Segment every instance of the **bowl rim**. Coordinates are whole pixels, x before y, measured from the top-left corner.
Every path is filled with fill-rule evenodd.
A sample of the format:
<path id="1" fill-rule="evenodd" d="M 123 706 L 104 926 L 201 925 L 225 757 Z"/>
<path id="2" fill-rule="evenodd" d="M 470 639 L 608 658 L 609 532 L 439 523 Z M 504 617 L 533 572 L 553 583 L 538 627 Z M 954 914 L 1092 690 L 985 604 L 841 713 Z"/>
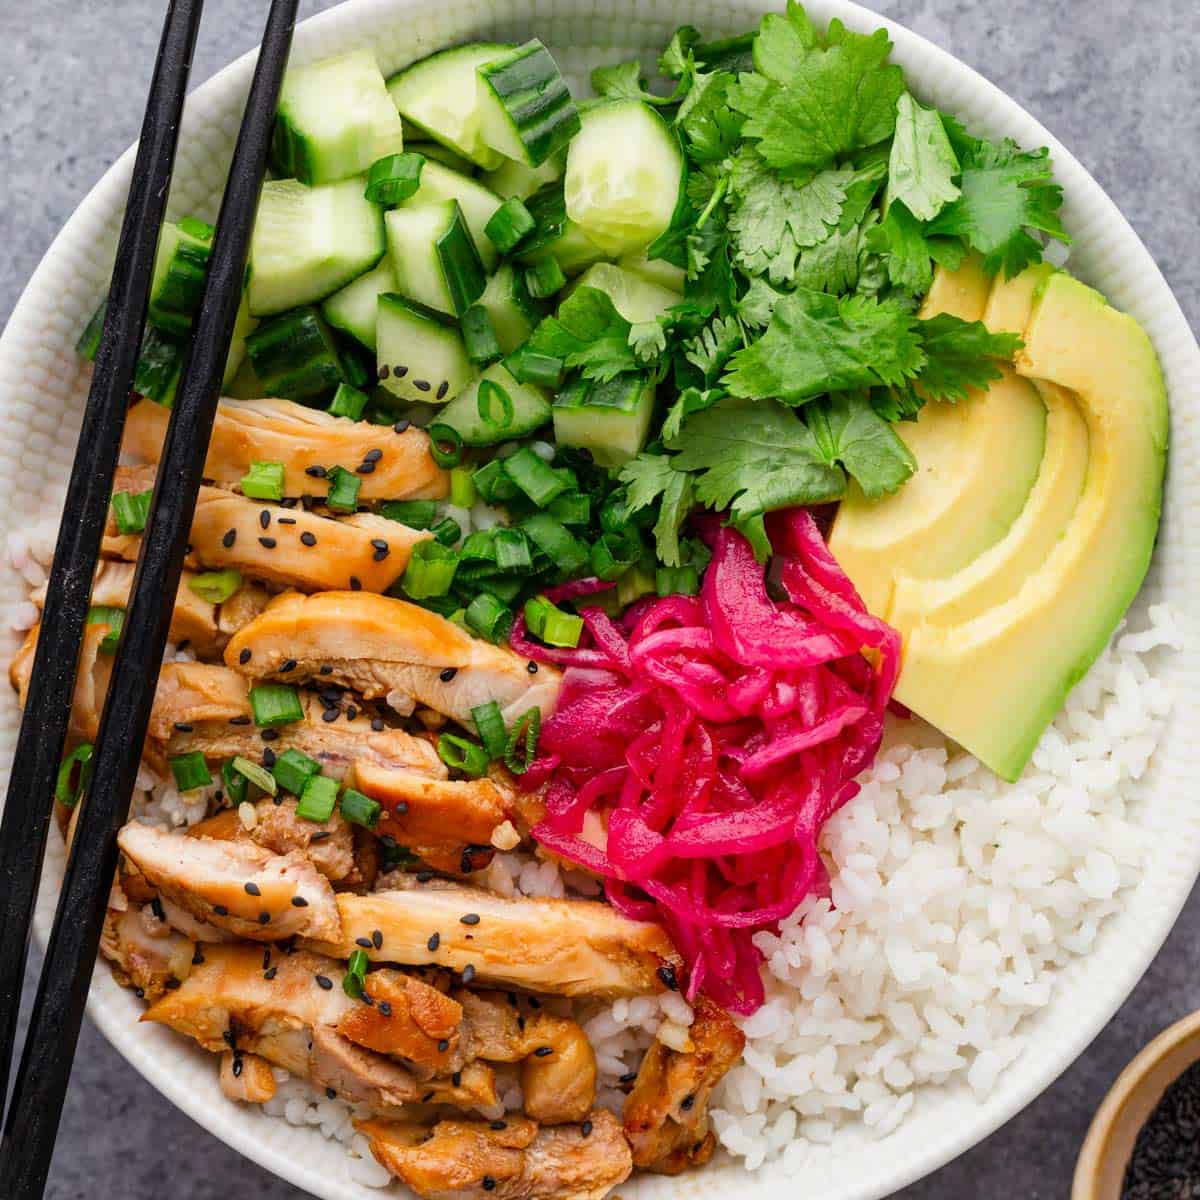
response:
<path id="1" fill-rule="evenodd" d="M 853 29 L 886 29 L 894 44 L 893 60 L 923 59 L 918 69 L 904 63 L 918 92 L 934 72 L 991 106 L 996 121 L 1025 144 L 1048 146 L 1068 198 L 1082 194 L 1129 249 L 1161 309 L 1159 328 L 1168 335 L 1177 373 L 1200 380 L 1200 349 L 1179 305 L 1152 256 L 1102 187 L 1067 149 L 1017 101 L 960 59 L 899 23 L 849 0 L 806 0 L 810 14 L 823 21 L 837 16 Z M 1118 971 L 1094 987 L 1095 1002 L 1072 1026 L 1069 1038 L 1058 1044 L 1056 1052 L 1026 1066 L 1020 1086 L 1010 1087 L 1001 1102 L 982 1102 L 955 1128 L 907 1154 L 903 1162 L 848 1183 L 839 1200 L 878 1200 L 936 1170 L 975 1145 L 1035 1099 L 1078 1057 L 1112 1017 L 1149 966 L 1175 922 L 1200 869 L 1199 846 L 1186 856 L 1190 878 L 1176 880 L 1144 927 L 1138 955 L 1122 959 Z M 105 964 L 97 964 L 87 1011 L 108 1041 L 152 1086 L 205 1129 L 257 1164 L 308 1192 L 335 1200 L 358 1200 L 367 1190 L 317 1169 L 256 1137 L 255 1126 L 193 1091 L 171 1069 L 171 1062 L 131 1036 L 126 993 L 115 984 Z M 24 356 L 16 341 L 31 297 L 47 287 L 45 277 L 77 227 L 116 193 L 122 202 L 136 153 L 136 144 L 125 151 L 88 192 L 51 243 L 20 296 L 0 340 L 0 363 Z M 406 12 L 416 14 L 429 7 L 429 0 L 346 0 L 297 24 L 294 46 L 301 61 L 329 34 L 340 43 L 364 39 L 362 33 Z M 223 95 L 240 100 L 247 91 L 256 51 L 251 49 L 190 92 L 189 109 Z M 44 887 L 35 931 L 43 945 L 54 907 Z M 526 0 L 536 11 L 523 19 L 536 21 L 542 6 L 535 0 Z M 695 1195 L 711 1194 L 694 1176 Z M 486 8 L 480 4 L 475 15 L 486 19 Z M 176 169 L 187 169 L 182 152 Z"/>

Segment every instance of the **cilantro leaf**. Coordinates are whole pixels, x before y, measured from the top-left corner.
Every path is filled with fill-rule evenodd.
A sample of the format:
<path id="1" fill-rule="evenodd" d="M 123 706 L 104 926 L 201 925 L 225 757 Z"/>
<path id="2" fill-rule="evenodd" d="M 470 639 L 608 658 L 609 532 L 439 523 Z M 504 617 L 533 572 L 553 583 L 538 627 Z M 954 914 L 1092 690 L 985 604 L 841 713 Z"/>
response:
<path id="1" fill-rule="evenodd" d="M 933 273 L 930 248 L 920 223 L 898 198 L 891 205 L 884 220 L 868 233 L 868 244 L 872 250 L 884 255 L 888 277 L 892 285 L 914 295 L 923 295 L 931 287 Z"/>
<path id="2" fill-rule="evenodd" d="M 805 419 L 828 464 L 839 463 L 857 482 L 866 496 L 873 499 L 894 491 L 912 475 L 917 465 L 912 453 L 887 421 L 878 415 L 864 392 L 837 392 L 805 409 Z"/>
<path id="3" fill-rule="evenodd" d="M 683 25 L 676 30 L 658 62 L 659 68 L 663 75 L 669 78 L 679 78 L 687 74 L 693 63 L 693 50 L 701 39 L 701 34 L 693 25 Z"/>
<path id="4" fill-rule="evenodd" d="M 776 304 L 785 293 L 777 290 L 763 278 L 757 277 L 751 280 L 749 288 L 737 303 L 737 311 L 744 324 L 756 328 L 764 328 L 768 326 Z"/>
<path id="5" fill-rule="evenodd" d="M 674 438 L 679 432 L 685 419 L 692 414 L 713 406 L 725 397 L 727 393 L 719 388 L 700 389 L 695 387 L 688 387 L 681 391 L 668 412 L 663 422 L 661 434 L 664 439 Z"/>
<path id="6" fill-rule="evenodd" d="M 666 332 L 660 320 L 633 323 L 630 329 L 627 341 L 629 346 L 638 362 L 645 364 L 651 363 L 665 351 L 667 346 Z"/>
<path id="7" fill-rule="evenodd" d="M 810 51 L 799 62 L 786 85 L 739 87 L 739 104 L 749 117 L 743 134 L 758 139 L 757 151 L 773 168 L 822 167 L 848 153 L 886 140 L 895 128 L 897 102 L 905 87 L 901 68 L 885 64 L 892 45 L 885 30 L 866 35 L 850 32 L 836 19 L 830 24 L 827 49 Z"/>
<path id="8" fill-rule="evenodd" d="M 816 31 L 803 8 L 793 0 L 789 0 L 786 15 L 771 13 L 763 17 L 754 41 L 753 54 L 755 67 L 758 72 L 777 83 L 786 84 L 794 75 L 798 63 L 811 51 L 817 48 L 818 41 Z"/>
<path id="9" fill-rule="evenodd" d="M 790 404 L 800 404 L 825 392 L 901 383 L 917 374 L 925 362 L 914 317 L 899 304 L 853 296 L 840 298 L 801 288 L 777 301 L 768 330 L 758 341 L 734 355 L 722 381 L 732 395 L 743 397 L 777 397 Z"/>
<path id="10" fill-rule="evenodd" d="M 967 322 L 947 313 L 919 322 L 923 346 L 927 361 L 916 381 L 926 398 L 952 402 L 965 399 L 969 389 L 985 390 L 989 383 L 1001 377 L 1000 362 L 1010 362 L 1022 343 L 1019 335 L 1008 333 L 991 333 L 981 321 Z"/>
<path id="11" fill-rule="evenodd" d="M 819 171 L 800 183 L 782 179 L 754 155 L 745 150 L 733 160 L 729 181 L 732 211 L 727 222 L 736 247 L 735 262 L 750 275 L 767 274 L 774 284 L 792 279 L 800 251 L 824 239 L 839 220 L 851 171 L 847 169 Z"/>
<path id="12" fill-rule="evenodd" d="M 686 472 L 674 469 L 671 456 L 642 452 L 622 467 L 619 477 L 627 486 L 627 500 L 629 511 L 634 513 L 658 503 L 659 513 L 653 528 L 658 558 L 667 566 L 679 566 L 681 561 L 678 533 L 695 501 L 692 477 Z"/>
<path id="13" fill-rule="evenodd" d="M 706 384 L 711 384 L 733 353 L 744 345 L 741 328 L 736 318 L 716 316 L 695 336 L 683 344 L 684 357 L 702 373 Z"/>
<path id="14" fill-rule="evenodd" d="M 555 316 L 543 318 L 527 343 L 531 351 L 562 359 L 567 366 L 581 368 L 585 378 L 605 383 L 623 372 L 638 370 L 639 363 L 629 343 L 631 324 L 618 313 L 609 297 L 597 289 L 587 286 L 578 288 L 560 306 Z"/>
<path id="15" fill-rule="evenodd" d="M 866 237 L 876 220 L 876 214 L 873 209 L 862 224 L 853 226 L 843 232 L 840 228 L 833 230 L 827 238 L 801 253 L 794 278 L 797 287 L 834 294 L 852 291 L 857 287 L 863 261 L 867 254 Z"/>
<path id="16" fill-rule="evenodd" d="M 719 510 L 729 508 L 733 519 L 751 541 L 761 558 L 770 552 L 762 522 L 762 514 L 779 508 L 832 501 L 844 493 L 845 475 L 836 465 L 830 465 L 812 432 L 796 414 L 773 402 L 727 400 L 689 417 L 678 434 L 667 442 L 668 448 L 678 451 L 672 462 L 673 469 L 698 472 L 694 492 L 699 502 Z"/>
<path id="17" fill-rule="evenodd" d="M 704 225 L 687 233 L 685 238 L 687 275 L 684 291 L 685 301 L 698 311 L 706 314 L 716 311 L 727 316 L 734 312 L 736 291 L 730 256 L 730 237 L 720 218 L 715 212 Z"/>
<path id="18" fill-rule="evenodd" d="M 932 220 L 945 205 L 960 196 L 960 189 L 952 182 L 960 168 L 938 111 L 921 107 L 906 91 L 898 100 L 895 134 L 890 154 L 885 208 L 897 200 L 902 201 L 912 216 L 922 221 Z"/>
<path id="19" fill-rule="evenodd" d="M 661 96 L 651 93 L 646 87 L 640 62 L 634 61 L 599 67 L 592 71 L 591 84 L 597 95 L 609 99 L 637 100 L 656 106 L 669 105 L 677 102 L 687 86 L 687 81 L 670 96 Z"/>
<path id="20" fill-rule="evenodd" d="M 673 471 L 671 456 L 642 452 L 628 462 L 620 469 L 619 478 L 627 486 L 628 492 L 627 496 L 629 511 L 635 513 L 654 504 L 667 486 Z"/>
<path id="21" fill-rule="evenodd" d="M 710 73 L 696 71 L 690 89 L 681 104 L 675 118 L 676 126 L 684 136 L 690 158 L 699 163 L 718 163 L 733 152 L 741 135 L 744 117 L 732 109 L 729 103 L 730 90 L 736 85 L 735 76 L 723 70 Z"/>
<path id="22" fill-rule="evenodd" d="M 962 169 L 960 196 L 943 208 L 926 229 L 926 234 L 957 236 L 983 255 L 985 271 L 993 275 L 1003 270 L 1008 278 L 1041 259 L 1042 247 L 1031 231 L 1040 231 L 1067 243 L 1069 239 L 1057 214 L 1062 202 L 1062 188 L 1054 182 L 1048 148 L 1025 152 L 1009 139 L 999 144 L 964 137 L 959 126 L 954 132 L 961 145 L 959 152 Z"/>

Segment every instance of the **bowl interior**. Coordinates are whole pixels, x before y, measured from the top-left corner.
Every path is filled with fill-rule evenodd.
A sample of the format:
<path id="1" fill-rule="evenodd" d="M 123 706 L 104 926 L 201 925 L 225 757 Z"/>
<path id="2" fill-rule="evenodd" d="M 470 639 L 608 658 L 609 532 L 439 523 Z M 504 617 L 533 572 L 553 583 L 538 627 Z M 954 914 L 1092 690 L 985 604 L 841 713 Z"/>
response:
<path id="1" fill-rule="evenodd" d="M 833 1200 L 867 1200 L 888 1194 L 953 1157 L 1010 1117 L 1056 1077 L 1108 1020 L 1154 956 L 1200 870 L 1200 814 L 1191 798 L 1200 752 L 1195 738 L 1171 737 L 1140 790 L 1138 815 L 1149 835 L 1144 880 L 1105 929 L 1091 954 L 1060 973 L 1055 1000 L 1028 1025 L 1029 1048 L 982 1103 L 963 1084 L 921 1093 L 913 1113 L 896 1134 L 880 1142 L 858 1126 L 839 1132 L 832 1146 L 814 1146 L 803 1167 L 806 1191 Z M 1167 374 L 1174 416 L 1166 514 L 1152 575 L 1138 602 L 1138 611 L 1167 594 L 1189 628 L 1200 611 L 1200 531 L 1184 517 L 1200 500 L 1193 407 L 1200 389 L 1200 351 L 1149 254 L 1096 183 L 1026 112 L 965 66 L 920 38 L 842 0 L 812 0 L 807 8 L 819 20 L 836 16 L 865 31 L 888 23 L 896 46 L 894 54 L 923 100 L 960 115 L 975 132 L 1051 147 L 1067 199 L 1063 216 L 1074 239 L 1070 268 L 1140 320 L 1154 339 Z M 72 345 L 105 289 L 132 164 L 131 151 L 97 185 L 56 240 L 23 296 L 0 343 L 0 477 L 21 500 L 0 508 L 0 537 L 55 509 L 71 462 L 87 380 Z M 389 72 L 444 46 L 481 37 L 523 39 L 535 33 L 548 43 L 576 88 L 585 88 L 589 68 L 600 62 L 641 56 L 648 68 L 678 22 L 687 20 L 714 37 L 749 29 L 773 3 L 699 0 L 677 7 L 622 0 L 352 0 L 304 23 L 296 33 L 294 61 L 307 61 L 369 43 Z M 212 1133 L 311 1193 L 339 1199 L 376 1194 L 349 1180 L 342 1153 L 315 1133 L 227 1104 L 220 1095 L 212 1058 L 159 1029 L 137 1024 L 139 1004 L 100 967 L 93 986 L 91 1015 L 126 1058 L 159 1089 Z M 252 67 L 247 57 L 197 90 L 184 120 L 170 212 L 214 218 Z M 750 1176 L 730 1161 L 681 1179 L 643 1178 L 620 1189 L 625 1196 L 793 1195 L 796 1183 L 771 1164 Z M 1200 673 L 1190 649 L 1167 664 L 1165 674 L 1177 694 L 1173 729 L 1193 729 L 1200 709 Z M 7 690 L 0 700 L 0 760 L 7 770 L 17 726 L 16 704 Z M 0 601 L 23 600 L 24 584 L 12 571 L 0 573 Z M 47 880 L 56 887 L 63 863 L 60 843 L 52 836 Z M 37 920 L 40 937 L 49 927 L 53 900 L 44 887 Z"/>

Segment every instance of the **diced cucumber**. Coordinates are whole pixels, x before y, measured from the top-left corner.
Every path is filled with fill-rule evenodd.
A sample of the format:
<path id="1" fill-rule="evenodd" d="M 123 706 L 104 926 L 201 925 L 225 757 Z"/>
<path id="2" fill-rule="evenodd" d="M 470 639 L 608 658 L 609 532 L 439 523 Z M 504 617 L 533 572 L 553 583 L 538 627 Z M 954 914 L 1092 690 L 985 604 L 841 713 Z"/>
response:
<path id="1" fill-rule="evenodd" d="M 148 324 L 144 329 L 134 375 L 133 392 L 169 407 L 173 402 L 180 373 L 184 347 L 183 341 Z M 105 317 L 107 301 L 103 301 L 86 326 L 76 346 L 81 357 L 94 362 L 98 351 Z"/>
<path id="2" fill-rule="evenodd" d="M 632 324 L 651 321 L 682 301 L 681 294 L 663 287 L 616 265 L 608 263 L 597 263 L 586 270 L 575 282 L 574 287 L 592 287 L 606 294 L 620 315 Z"/>
<path id="3" fill-rule="evenodd" d="M 686 279 L 686 273 L 684 269 L 662 259 L 648 259 L 646 251 L 636 254 L 628 255 L 620 259 L 618 265 L 624 269 L 676 293 L 682 295 Z"/>
<path id="4" fill-rule="evenodd" d="M 441 314 L 397 294 L 390 293 L 379 296 L 376 333 L 379 388 L 406 402 L 444 403 L 456 397 L 474 377 L 475 370 L 468 358 L 458 326 Z"/>
<path id="5" fill-rule="evenodd" d="M 537 223 L 534 233 L 524 241 L 517 254 L 518 261 L 528 264 L 535 264 L 550 257 L 555 259 L 564 272 L 573 274 L 606 256 L 605 251 L 593 242 L 576 223 L 567 217 L 562 182 L 554 182 L 545 186 L 525 200 L 527 207 Z"/>
<path id="6" fill-rule="evenodd" d="M 477 169 L 476 165 L 456 152 L 441 144 L 433 141 L 411 141 L 406 141 L 406 151 L 420 154 L 427 160 L 434 160 L 460 174 L 471 177 Z"/>
<path id="7" fill-rule="evenodd" d="M 364 173 L 377 159 L 403 150 L 403 127 L 372 50 L 364 49 L 287 71 L 281 92 L 272 149 L 272 163 L 278 174 L 312 185 L 338 181 Z"/>
<path id="8" fill-rule="evenodd" d="M 241 363 L 238 369 L 230 380 L 223 385 L 222 394 L 228 397 L 238 399 L 258 399 L 264 397 L 265 391 L 253 368 L 252 364 L 247 356 Z"/>
<path id="9" fill-rule="evenodd" d="M 387 88 L 395 105 L 404 119 L 420 128 L 429 136 L 485 169 L 493 169 L 501 164 L 502 156 L 484 142 L 481 128 L 475 71 L 478 66 L 500 57 L 515 47 L 510 43 L 472 43 L 436 53 L 399 72 L 388 80 Z"/>
<path id="10" fill-rule="evenodd" d="M 669 227 L 686 183 L 685 164 L 676 134 L 650 106 L 631 99 L 593 105 L 582 114 L 582 129 L 570 143 L 564 180 L 565 213 L 581 227 L 586 236 L 614 256 L 633 253 L 644 248 Z"/>
<path id="11" fill-rule="evenodd" d="M 378 297 L 382 294 L 396 291 L 396 281 L 390 258 L 386 255 L 377 266 L 326 299 L 322 305 L 322 312 L 329 324 L 354 338 L 370 350 L 376 350 L 376 325 L 378 309 Z"/>
<path id="12" fill-rule="evenodd" d="M 645 444 L 654 408 L 655 390 L 653 385 L 641 374 L 625 373 L 605 383 L 587 383 L 581 379 L 556 397 L 553 408 L 555 439 L 559 444 L 589 449 L 598 465 L 615 468 L 634 457 Z"/>
<path id="13" fill-rule="evenodd" d="M 405 204 L 413 207 L 456 200 L 459 204 L 485 268 L 491 272 L 499 258 L 495 248 L 485 234 L 485 227 L 502 203 L 501 198 L 477 181 L 437 163 L 427 161 L 422 171 L 418 190 Z"/>
<path id="14" fill-rule="evenodd" d="M 541 389 L 518 382 L 501 363 L 494 363 L 439 414 L 438 421 L 453 428 L 467 446 L 484 446 L 502 443 L 531 433 L 551 419 L 551 406 Z M 487 420 L 479 412 L 479 387 L 483 381 L 493 384 L 505 393 L 511 403 L 511 412 L 499 413 L 494 406 Z"/>
<path id="15" fill-rule="evenodd" d="M 365 179 L 357 177 L 345 181 L 311 187 L 292 179 L 265 182 L 251 242 L 250 309 L 255 316 L 269 315 L 322 299 L 375 266 L 386 249 L 382 209 L 364 198 Z"/>
<path id="16" fill-rule="evenodd" d="M 386 214 L 386 226 L 390 257 L 396 280 L 396 290 L 414 301 L 446 314 L 460 316 L 483 292 L 486 282 L 483 266 L 458 202 L 450 200 L 442 203 L 414 206 L 405 205 Z"/>
<path id="17" fill-rule="evenodd" d="M 528 339 L 539 316 L 538 311 L 524 285 L 524 273 L 506 262 L 490 279 L 479 301 L 488 313 L 502 353 L 509 354 Z"/>
<path id="18" fill-rule="evenodd" d="M 266 319 L 246 340 L 247 353 L 265 395 L 303 402 L 316 402 L 332 394 L 342 382 L 352 382 L 330 329 L 315 306 L 309 305 Z"/>
<path id="19" fill-rule="evenodd" d="M 503 200 L 514 197 L 525 200 L 544 185 L 560 179 L 565 171 L 566 151 L 561 151 L 548 158 L 536 168 L 531 168 L 522 163 L 507 158 L 497 169 L 485 173 L 482 178 L 483 182 Z"/>
<path id="20" fill-rule="evenodd" d="M 246 339 L 258 326 L 258 320 L 250 314 L 248 294 L 244 289 L 237 314 L 223 378 L 223 388 L 228 388 L 237 374 L 246 356 Z"/>
<path id="21" fill-rule="evenodd" d="M 552 55 L 536 37 L 510 52 L 477 68 L 478 96 L 482 138 L 486 144 L 513 160 L 534 168 L 567 144 L 580 129 L 580 116 Z"/>
<path id="22" fill-rule="evenodd" d="M 150 293 L 147 317 L 150 322 L 166 332 L 184 336 L 190 331 L 193 313 L 199 306 L 203 291 L 214 230 L 211 225 L 189 218 L 179 223 L 164 222 L 160 235 Z"/>

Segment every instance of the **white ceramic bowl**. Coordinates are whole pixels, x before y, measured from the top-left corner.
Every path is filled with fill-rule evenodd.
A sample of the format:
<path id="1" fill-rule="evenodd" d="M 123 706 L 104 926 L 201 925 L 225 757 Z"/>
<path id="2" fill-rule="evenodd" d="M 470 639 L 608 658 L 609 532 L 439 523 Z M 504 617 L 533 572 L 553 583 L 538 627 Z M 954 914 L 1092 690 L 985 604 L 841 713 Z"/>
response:
<path id="1" fill-rule="evenodd" d="M 1176 655 L 1165 671 L 1178 696 L 1173 731 L 1139 798 L 1141 821 L 1153 835 L 1143 881 L 1103 932 L 1091 954 L 1061 974 L 1053 1001 L 1029 1026 L 1030 1046 L 982 1104 L 963 1085 L 924 1092 L 900 1131 L 880 1142 L 853 1128 L 814 1152 L 804 1169 L 803 1193 L 831 1200 L 873 1200 L 915 1180 L 962 1152 L 1018 1111 L 1056 1078 L 1109 1020 L 1158 950 L 1200 870 L 1200 815 L 1193 784 L 1200 769 L 1200 663 L 1191 651 Z M 843 0 L 808 0 L 814 18 L 840 17 L 853 29 L 890 28 L 895 56 L 922 99 L 961 116 L 975 132 L 1050 147 L 1067 196 L 1063 217 L 1075 240 L 1070 268 L 1140 320 L 1156 343 L 1169 383 L 1173 422 L 1166 516 L 1152 577 L 1137 606 L 1168 594 L 1189 627 L 1200 613 L 1200 525 L 1187 519 L 1200 505 L 1196 418 L 1200 397 L 1200 351 L 1175 300 L 1147 251 L 1116 208 L 1078 162 L 1017 104 L 956 59 L 906 30 Z M 45 512 L 71 461 L 86 379 L 72 346 L 105 289 L 133 161 L 132 149 L 108 172 L 71 218 L 31 279 L 0 342 L 0 478 L 5 496 L 27 498 Z M 640 55 L 648 65 L 677 24 L 687 20 L 713 37 L 752 28 L 763 11 L 781 6 L 762 0 L 456 0 L 352 0 L 299 26 L 293 60 L 300 63 L 370 43 L 388 73 L 447 44 L 484 37 L 522 39 L 535 33 L 548 43 L 575 84 L 584 86 L 590 66 Z M 348 1180 L 343 1151 L 317 1134 L 224 1102 L 213 1059 L 157 1027 L 138 1025 L 140 1005 L 100 967 L 93 986 L 89 1013 L 112 1043 L 153 1085 L 205 1128 L 261 1165 L 316 1195 L 341 1200 L 380 1195 Z M 199 88 L 188 104 L 176 168 L 171 213 L 214 216 L 253 66 L 248 55 Z M 621 1188 L 622 1195 L 639 1198 L 796 1195 L 798 1183 L 769 1165 L 751 1176 L 727 1162 L 677 1180 L 646 1177 Z M 7 688 L 0 699 L 0 762 L 8 764 L 18 713 Z M 9 503 L 0 510 L 0 537 L 28 521 L 26 508 Z M 0 572 L 0 602 L 20 600 L 24 589 L 12 572 Z M 56 835 L 49 854 L 48 880 L 57 881 L 63 862 Z M 52 902 L 44 894 L 37 918 L 40 937 L 49 929 Z"/>

